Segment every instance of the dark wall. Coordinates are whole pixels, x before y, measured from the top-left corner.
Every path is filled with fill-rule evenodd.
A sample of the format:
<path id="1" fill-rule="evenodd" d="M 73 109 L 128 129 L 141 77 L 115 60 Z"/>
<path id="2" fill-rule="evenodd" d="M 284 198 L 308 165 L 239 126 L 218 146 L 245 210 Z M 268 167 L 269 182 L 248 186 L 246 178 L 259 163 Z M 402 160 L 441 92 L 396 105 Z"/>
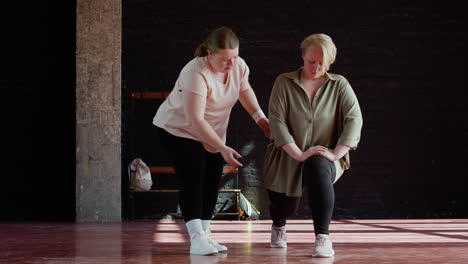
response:
<path id="1" fill-rule="evenodd" d="M 319 32 L 331 35 L 338 49 L 337 59 L 330 71 L 345 76 L 354 88 L 363 110 L 364 124 L 359 148 L 351 153 L 352 167 L 336 185 L 336 218 L 423 218 L 468 217 L 465 206 L 468 201 L 463 191 L 468 181 L 463 168 L 468 156 L 468 126 L 465 119 L 468 112 L 462 93 L 464 89 L 464 60 L 466 44 L 466 23 L 462 8 L 447 3 L 434 5 L 423 1 L 351 1 L 347 4 L 336 4 L 320 1 L 305 1 L 277 4 L 266 1 L 193 1 L 183 4 L 177 1 L 160 1 L 141 0 L 123 2 L 123 76 L 124 128 L 123 163 L 128 164 L 132 158 L 139 157 L 151 164 L 159 162 L 165 155 L 160 153 L 152 130 L 151 121 L 158 106 L 157 102 L 134 103 L 129 98 L 130 93 L 136 91 L 170 91 L 181 69 L 193 56 L 194 49 L 212 29 L 224 25 L 232 28 L 241 39 L 240 54 L 251 68 L 250 81 L 265 112 L 273 82 L 278 74 L 297 69 L 301 64 L 299 44 L 306 35 Z M 231 117 L 227 143 L 244 155 L 243 162 L 248 165 L 240 172 L 242 192 L 268 217 L 266 195 L 261 185 L 263 158 L 267 141 L 240 106 L 236 105 Z M 297 217 L 309 217 L 308 209 L 304 202 Z"/>
<path id="2" fill-rule="evenodd" d="M 75 1 L 58 1 L 46 4 L 39 2 L 26 4 L 22 2 L 14 3 L 9 2 L 1 14 L 2 33 L 0 55 L 1 70 L 0 74 L 2 139 L 2 163 L 0 186 L 0 220 L 74 220 L 75 209 L 75 117 L 74 113 L 75 95 Z"/>
<path id="3" fill-rule="evenodd" d="M 466 117 L 464 76 L 466 51 L 466 19 L 462 8 L 446 3 L 435 5 L 420 1 L 392 1 L 384 4 L 371 1 L 335 6 L 312 1 L 296 2 L 290 6 L 250 1 L 225 1 L 221 4 L 206 0 L 188 4 L 172 1 L 124 0 L 123 79 L 123 164 L 127 164 L 132 157 L 139 156 L 149 163 L 164 160 L 152 135 L 152 126 L 130 126 L 136 123 L 148 125 L 158 105 L 147 102 L 132 109 L 129 94 L 133 91 L 158 91 L 171 89 L 182 66 L 192 58 L 195 47 L 211 29 L 223 25 L 233 28 L 241 39 L 241 55 L 251 68 L 250 80 L 265 112 L 273 80 L 280 73 L 296 69 L 300 64 L 298 44 L 308 33 L 323 32 L 332 36 L 338 48 L 338 58 L 331 70 L 348 78 L 360 100 L 365 122 L 360 147 L 351 154 L 352 167 L 336 185 L 336 218 L 392 218 L 467 217 L 465 187 L 468 182 L 463 165 L 467 163 L 468 131 Z M 75 1 L 55 1 L 51 4 L 29 3 L 27 7 L 21 2 L 8 4 L 0 17 L 3 30 L 0 73 L 2 137 L 2 171 L 0 187 L 0 220 L 73 220 L 75 207 Z M 245 195 L 267 216 L 266 206 L 267 202 L 261 183 L 264 150 L 268 142 L 238 104 L 231 118 L 228 143 L 243 153 L 246 166 L 241 172 L 241 186 Z M 307 217 L 308 210 L 304 205 L 298 216 Z"/>

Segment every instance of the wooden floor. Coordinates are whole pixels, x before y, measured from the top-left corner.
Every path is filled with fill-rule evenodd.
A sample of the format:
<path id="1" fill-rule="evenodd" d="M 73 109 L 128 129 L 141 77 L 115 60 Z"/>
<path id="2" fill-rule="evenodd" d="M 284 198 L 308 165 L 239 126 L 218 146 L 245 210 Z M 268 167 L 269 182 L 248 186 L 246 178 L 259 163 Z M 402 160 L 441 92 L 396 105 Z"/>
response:
<path id="1" fill-rule="evenodd" d="M 271 221 L 212 221 L 213 238 L 229 247 L 228 253 L 209 256 L 192 256 L 188 254 L 188 239 L 183 222 L 175 221 L 105 223 L 0 223 L 0 263 L 88 263 L 110 264 L 121 263 L 197 263 L 203 264 L 218 263 L 356 263 L 369 263 L 468 263 L 468 219 L 455 219 L 451 220 L 352 220 L 332 221 L 331 236 L 334 243 L 336 257 L 326 259 L 312 258 L 313 238 L 312 222 L 308 220 L 296 220 L 288 222 L 288 249 L 269 248 Z"/>

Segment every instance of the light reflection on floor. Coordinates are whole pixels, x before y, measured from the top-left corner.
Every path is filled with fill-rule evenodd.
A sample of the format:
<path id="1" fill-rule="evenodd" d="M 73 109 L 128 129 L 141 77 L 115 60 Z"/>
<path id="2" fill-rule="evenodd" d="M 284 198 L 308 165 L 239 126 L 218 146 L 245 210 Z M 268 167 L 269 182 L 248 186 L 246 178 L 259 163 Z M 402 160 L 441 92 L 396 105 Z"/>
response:
<path id="1" fill-rule="evenodd" d="M 333 221 L 331 225 L 331 236 L 334 242 L 347 244 L 354 243 L 468 243 L 468 220 L 437 220 L 437 224 L 429 220 L 344 220 L 340 221 Z M 213 238 L 222 243 L 268 243 L 270 239 L 270 235 L 271 221 L 265 220 L 259 221 L 213 221 L 211 229 Z M 157 225 L 154 242 L 159 243 L 184 243 L 188 241 L 188 237 L 185 231 L 185 225 L 180 221 L 160 221 Z M 287 225 L 288 231 L 288 243 L 313 243 L 314 237 L 312 221 L 302 220 L 290 220 Z"/>
<path id="2" fill-rule="evenodd" d="M 333 263 L 354 264 L 379 263 L 467 263 L 468 255 L 468 219 L 428 219 L 424 220 L 337 220 L 332 222 L 331 234 L 336 254 L 334 258 L 320 259 L 310 257 L 315 243 L 311 220 L 292 220 L 288 222 L 288 248 L 269 248 L 271 221 L 212 221 L 212 237 L 229 247 L 229 252 L 210 256 L 195 256 L 189 254 L 189 241 L 183 221 L 162 221 L 107 223 L 0 223 L 0 263 L 60 264 L 65 263 L 81 264 L 158 263 L 188 263 L 193 264 L 236 263 L 318 263 L 322 264 Z"/>

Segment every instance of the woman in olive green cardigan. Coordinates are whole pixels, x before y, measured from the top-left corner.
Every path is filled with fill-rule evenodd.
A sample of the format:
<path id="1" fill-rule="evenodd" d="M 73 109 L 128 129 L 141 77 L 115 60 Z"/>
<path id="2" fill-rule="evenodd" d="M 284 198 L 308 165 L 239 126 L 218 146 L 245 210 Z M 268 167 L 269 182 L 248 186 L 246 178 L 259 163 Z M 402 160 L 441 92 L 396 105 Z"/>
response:
<path id="1" fill-rule="evenodd" d="M 271 247 L 286 247 L 286 219 L 294 213 L 304 187 L 308 188 L 310 205 L 316 237 L 314 257 L 329 257 L 334 255 L 331 241 L 329 237 L 329 224 L 331 220 L 334 204 L 334 192 L 333 185 L 350 165 L 348 151 L 357 147 L 363 122 L 360 107 L 356 96 L 347 80 L 342 75 L 327 73 L 336 56 L 336 48 L 331 38 L 324 34 L 314 34 L 309 36 L 301 43 L 303 66 L 296 71 L 282 74 L 277 77 L 270 97 L 269 108 L 269 118 L 272 142 L 268 145 L 265 162 L 264 182 L 270 198 L 270 214 L 273 220 L 271 239 Z"/>

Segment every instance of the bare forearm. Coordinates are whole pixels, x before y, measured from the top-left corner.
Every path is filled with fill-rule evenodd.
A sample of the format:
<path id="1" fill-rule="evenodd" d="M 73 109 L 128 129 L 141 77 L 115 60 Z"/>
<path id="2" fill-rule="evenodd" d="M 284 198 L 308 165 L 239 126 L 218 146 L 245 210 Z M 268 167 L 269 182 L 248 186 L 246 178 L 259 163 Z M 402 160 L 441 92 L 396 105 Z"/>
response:
<path id="1" fill-rule="evenodd" d="M 313 155 L 319 154 L 324 156 L 331 161 L 335 161 L 341 159 L 350 149 L 350 147 L 345 145 L 337 145 L 334 150 L 329 150 L 325 147 L 321 146 L 315 146 L 305 151 L 303 151 L 294 143 L 289 143 L 282 146 L 283 150 L 294 159 L 299 162 L 303 162 Z"/>
<path id="2" fill-rule="evenodd" d="M 239 162 L 236 158 L 241 158 L 241 155 L 231 148 L 225 145 L 221 138 L 217 135 L 213 129 L 206 120 L 202 119 L 198 119 L 194 122 L 192 122 L 193 125 L 199 138 L 203 138 L 203 142 L 206 149 L 210 152 L 219 152 L 227 163 L 232 166 L 243 166 L 243 164 Z"/>
<path id="3" fill-rule="evenodd" d="M 192 120 L 192 124 L 195 129 L 198 138 L 203 139 L 203 143 L 204 143 L 215 149 L 216 151 L 220 151 L 225 147 L 226 147 L 224 143 L 221 139 L 216 133 L 206 120 L 202 119 L 198 119 L 196 120 Z"/>
<path id="4" fill-rule="evenodd" d="M 250 86 L 249 88 L 245 90 L 239 94 L 239 100 L 244 108 L 248 111 L 250 115 L 252 115 L 256 112 L 260 110 L 261 110 L 258 101 L 254 92 L 252 88 Z"/>
<path id="5" fill-rule="evenodd" d="M 305 154 L 296 144 L 296 143 L 293 142 L 291 143 L 286 144 L 280 147 L 294 159 L 297 161 L 302 162 L 307 158 Z"/>
<path id="6" fill-rule="evenodd" d="M 196 136 L 201 139 L 202 142 L 207 151 L 212 152 L 220 152 L 226 162 L 232 166 L 242 166 L 242 163 L 236 160 L 236 158 L 241 158 L 241 155 L 231 148 L 225 145 L 218 134 L 214 130 L 204 118 L 206 106 L 206 97 L 195 93 L 187 92 L 183 94 L 184 111 L 187 121 L 191 123 L 194 128 Z M 204 88 L 203 80 L 200 79 L 198 85 L 202 88 Z M 197 85 L 196 81 L 193 85 Z"/>
<path id="7" fill-rule="evenodd" d="M 257 125 L 261 128 L 267 138 L 270 138 L 270 132 L 269 121 L 261 109 L 258 102 L 253 89 L 249 86 L 247 89 L 240 93 L 239 100 L 243 106 L 249 113 L 252 117 Z"/>
<path id="8" fill-rule="evenodd" d="M 334 155 L 335 155 L 335 159 L 338 160 L 342 158 L 350 149 L 350 147 L 345 145 L 337 145 L 333 151 Z"/>

